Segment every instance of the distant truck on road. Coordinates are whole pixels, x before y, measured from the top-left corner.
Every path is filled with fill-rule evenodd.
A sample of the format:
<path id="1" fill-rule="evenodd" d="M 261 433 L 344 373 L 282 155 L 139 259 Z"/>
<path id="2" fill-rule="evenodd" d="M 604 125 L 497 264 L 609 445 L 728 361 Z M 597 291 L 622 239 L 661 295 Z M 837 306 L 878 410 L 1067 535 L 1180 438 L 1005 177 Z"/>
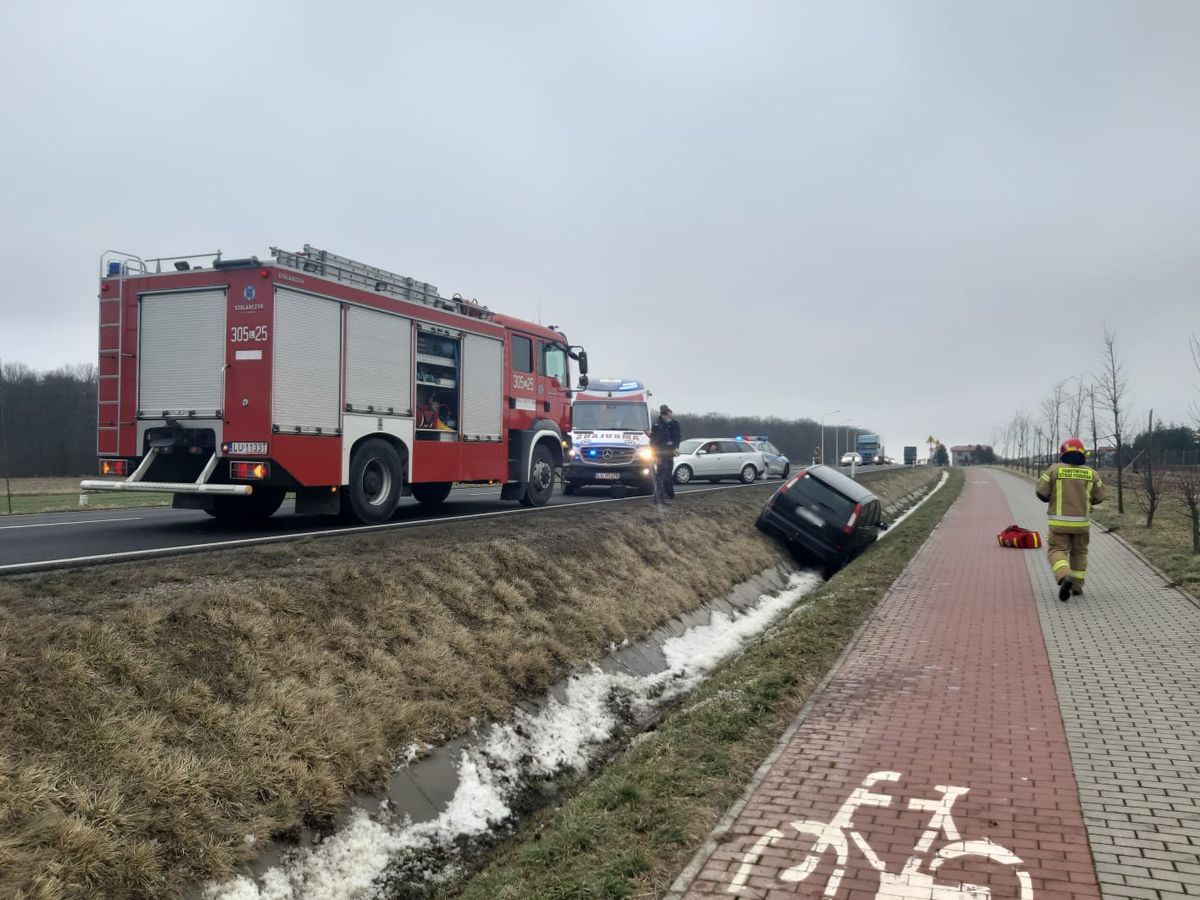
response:
<path id="1" fill-rule="evenodd" d="M 618 494 L 630 486 L 652 494 L 654 487 L 654 454 L 650 444 L 650 428 L 649 395 L 643 383 L 636 379 L 592 379 L 587 390 L 576 393 L 572 406 L 573 429 L 569 438 L 570 445 L 563 470 L 564 494 L 574 494 L 582 487 L 603 486 Z"/>
<path id="2" fill-rule="evenodd" d="M 905 465 L 916 465 L 917 459 L 917 446 L 904 446 L 903 459 Z"/>
<path id="3" fill-rule="evenodd" d="M 856 440 L 856 450 L 861 456 L 863 465 L 880 464 L 885 463 L 885 452 L 879 436 L 875 434 L 859 434 Z"/>

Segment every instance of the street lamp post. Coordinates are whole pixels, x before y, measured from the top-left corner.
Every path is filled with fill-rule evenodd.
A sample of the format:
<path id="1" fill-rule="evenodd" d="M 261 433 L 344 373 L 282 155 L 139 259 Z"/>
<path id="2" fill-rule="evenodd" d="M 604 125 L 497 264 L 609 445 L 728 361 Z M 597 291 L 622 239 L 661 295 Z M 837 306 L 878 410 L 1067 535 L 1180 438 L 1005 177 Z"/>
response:
<path id="1" fill-rule="evenodd" d="M 837 409 L 823 413 L 820 419 L 821 426 L 820 430 L 821 442 L 821 451 L 822 463 L 827 463 L 825 452 L 824 433 L 825 419 L 832 415 L 840 412 L 840 409 Z"/>
<path id="2" fill-rule="evenodd" d="M 846 419 L 834 424 L 835 432 L 835 456 L 834 458 L 840 461 L 840 442 L 841 426 L 848 424 L 852 420 Z M 847 446 L 849 452 L 849 443 Z"/>

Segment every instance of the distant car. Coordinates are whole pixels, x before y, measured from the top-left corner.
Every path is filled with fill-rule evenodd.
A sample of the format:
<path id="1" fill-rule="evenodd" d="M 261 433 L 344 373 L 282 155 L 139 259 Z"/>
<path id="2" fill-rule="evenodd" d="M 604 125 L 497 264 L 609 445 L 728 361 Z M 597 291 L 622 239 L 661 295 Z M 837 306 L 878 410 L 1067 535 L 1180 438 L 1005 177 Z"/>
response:
<path id="1" fill-rule="evenodd" d="M 705 479 L 714 483 L 726 478 L 737 478 L 744 483 L 752 483 L 760 477 L 766 469 L 766 463 L 762 453 L 746 442 L 732 439 L 718 439 L 704 438 L 684 440 L 679 447 L 679 452 L 674 461 L 674 481 L 679 484 L 686 484 L 694 480 Z"/>
<path id="2" fill-rule="evenodd" d="M 850 451 L 842 455 L 840 462 L 841 466 L 860 465 L 864 464 L 862 457 L 858 452 Z"/>
<path id="3" fill-rule="evenodd" d="M 790 460 L 768 440 L 748 442 L 761 453 L 766 465 L 766 476 L 769 477 L 777 475 L 785 479 L 790 475 Z"/>
<path id="4" fill-rule="evenodd" d="M 799 557 L 812 559 L 823 565 L 825 574 L 828 578 L 877 539 L 878 533 L 888 527 L 882 520 L 882 505 L 879 499 L 858 482 L 828 466 L 817 465 L 798 473 L 784 483 L 767 502 L 756 523 L 759 530 L 781 536 Z"/>

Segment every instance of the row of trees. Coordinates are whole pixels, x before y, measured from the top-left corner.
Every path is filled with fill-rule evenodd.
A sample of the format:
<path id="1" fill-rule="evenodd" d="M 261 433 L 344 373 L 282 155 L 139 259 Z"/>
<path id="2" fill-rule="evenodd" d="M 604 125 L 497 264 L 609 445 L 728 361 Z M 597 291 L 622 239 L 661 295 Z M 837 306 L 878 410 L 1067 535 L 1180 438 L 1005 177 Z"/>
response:
<path id="1" fill-rule="evenodd" d="M 96 463 L 97 372 L 94 365 L 70 366 L 48 372 L 38 372 L 20 363 L 0 363 L 0 477 L 77 475 L 94 471 Z"/>
<path id="2" fill-rule="evenodd" d="M 95 365 L 71 366 L 42 374 L 20 363 L 0 364 L 0 477 L 76 475 L 93 471 L 95 464 L 97 377 Z M 807 463 L 822 440 L 822 426 L 809 418 L 792 420 L 707 413 L 702 415 L 682 414 L 678 417 L 685 436 L 765 435 L 791 459 Z M 833 457 L 851 446 L 862 429 L 839 424 L 824 426 L 825 452 Z"/>
<path id="3" fill-rule="evenodd" d="M 1125 491 L 1130 488 L 1140 509 L 1146 514 L 1146 528 L 1153 528 L 1155 515 L 1165 499 L 1182 504 L 1192 522 L 1193 552 L 1200 555 L 1200 401 L 1194 401 L 1190 409 L 1196 428 L 1185 424 L 1165 425 L 1149 410 L 1144 431 L 1133 423 L 1128 375 L 1117 350 L 1116 334 L 1105 328 L 1095 373 L 1070 376 L 1056 383 L 1034 412 L 1019 410 L 999 433 L 1002 458 L 1009 464 L 1033 473 L 1057 459 L 1060 442 L 1068 436 L 1081 436 L 1094 451 L 1093 465 L 1115 469 L 1116 504 L 1119 513 L 1125 513 Z M 1200 374 L 1200 338 L 1190 337 L 1189 347 L 1196 370 Z M 1126 469 L 1133 469 L 1128 479 Z"/>
<path id="4" fill-rule="evenodd" d="M 791 420 L 774 417 L 733 416 L 711 412 L 703 414 L 676 414 L 684 437 L 731 437 L 739 435 L 764 435 L 794 463 L 807 463 L 813 458 L 814 449 L 822 445 L 822 429 L 820 423 L 808 418 Z M 858 434 L 872 433 L 865 429 L 840 424 L 828 425 L 824 426 L 824 457 L 836 462 L 836 458 L 853 447 Z"/>

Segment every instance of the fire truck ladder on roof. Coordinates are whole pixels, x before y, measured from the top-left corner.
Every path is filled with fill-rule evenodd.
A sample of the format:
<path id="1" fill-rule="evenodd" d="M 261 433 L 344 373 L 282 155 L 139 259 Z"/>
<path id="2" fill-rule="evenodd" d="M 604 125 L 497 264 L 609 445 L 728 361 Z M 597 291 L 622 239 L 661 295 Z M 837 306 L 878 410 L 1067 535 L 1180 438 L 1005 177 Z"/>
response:
<path id="1" fill-rule="evenodd" d="M 368 290 L 475 318 L 493 319 L 492 311 L 474 301 L 467 301 L 457 294 L 449 299 L 440 296 L 436 286 L 369 265 L 305 244 L 302 251 L 294 252 L 271 247 L 270 252 L 279 265 L 328 278 Z"/>
<path id="2" fill-rule="evenodd" d="M 104 376 L 102 366 L 98 372 L 98 380 L 116 380 L 117 384 L 115 399 L 103 400 L 106 392 L 99 386 L 97 392 L 97 452 L 100 452 L 100 435 L 104 432 L 114 432 L 116 437 L 115 454 L 121 455 L 119 412 L 123 385 L 124 362 L 127 356 L 123 343 L 125 330 L 124 315 L 125 304 L 124 293 L 125 281 L 131 272 L 140 275 L 148 273 L 145 261 L 136 255 L 120 251 L 110 250 L 101 255 L 101 278 L 118 276 L 116 296 L 101 297 L 101 304 L 115 303 L 117 307 L 116 321 L 106 323 L 102 314 L 100 329 L 99 356 L 112 356 L 116 361 L 116 372 Z M 106 419 L 103 414 L 105 407 L 113 407 L 112 425 L 105 425 Z"/>

